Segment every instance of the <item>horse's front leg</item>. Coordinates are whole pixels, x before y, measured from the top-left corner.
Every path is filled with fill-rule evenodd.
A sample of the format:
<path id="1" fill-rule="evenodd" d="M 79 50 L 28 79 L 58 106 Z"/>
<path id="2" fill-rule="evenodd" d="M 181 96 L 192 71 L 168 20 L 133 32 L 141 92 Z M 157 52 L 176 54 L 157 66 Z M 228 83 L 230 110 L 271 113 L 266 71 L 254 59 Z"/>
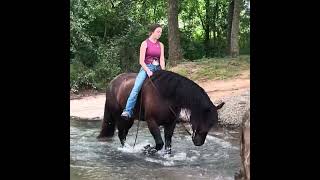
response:
<path id="1" fill-rule="evenodd" d="M 124 146 L 126 139 L 126 137 L 130 128 L 132 127 L 134 121 L 133 119 L 129 120 L 125 120 L 121 119 L 121 120 L 117 122 L 119 122 L 117 126 L 118 128 L 118 136 L 122 146 Z"/>
<path id="2" fill-rule="evenodd" d="M 164 144 L 163 139 L 162 141 L 160 130 L 158 125 L 154 120 L 151 120 L 147 121 L 147 122 L 149 130 L 153 137 L 155 141 L 155 147 L 148 147 L 148 149 L 147 150 L 152 153 L 156 153 L 154 152 L 161 150 Z"/>
<path id="3" fill-rule="evenodd" d="M 176 122 L 172 122 L 171 124 L 164 126 L 165 140 L 165 153 L 167 154 L 171 154 L 171 142 L 173 134 L 176 124 Z"/>

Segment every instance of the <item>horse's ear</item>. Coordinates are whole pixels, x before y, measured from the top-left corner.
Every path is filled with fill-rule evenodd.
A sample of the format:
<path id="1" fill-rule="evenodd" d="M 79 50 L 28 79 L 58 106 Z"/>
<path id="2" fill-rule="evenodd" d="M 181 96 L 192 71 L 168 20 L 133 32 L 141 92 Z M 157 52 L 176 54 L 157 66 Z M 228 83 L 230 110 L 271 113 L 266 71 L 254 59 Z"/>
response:
<path id="1" fill-rule="evenodd" d="M 217 110 L 222 108 L 225 103 L 226 102 L 224 102 L 220 103 L 217 107 L 216 105 Z"/>

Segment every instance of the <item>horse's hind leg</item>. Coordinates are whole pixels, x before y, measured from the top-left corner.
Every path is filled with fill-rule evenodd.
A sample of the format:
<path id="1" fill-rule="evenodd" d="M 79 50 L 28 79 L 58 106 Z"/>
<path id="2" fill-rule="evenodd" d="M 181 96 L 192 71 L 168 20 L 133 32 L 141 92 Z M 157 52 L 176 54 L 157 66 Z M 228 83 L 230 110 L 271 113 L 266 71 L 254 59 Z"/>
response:
<path id="1" fill-rule="evenodd" d="M 165 151 L 167 154 L 171 154 L 171 142 L 173 134 L 176 124 L 176 122 L 174 122 L 168 125 L 164 126 L 165 140 Z"/>
<path id="2" fill-rule="evenodd" d="M 152 135 L 154 139 L 156 144 L 155 147 L 152 147 L 147 150 L 150 152 L 154 152 L 156 149 L 156 151 L 161 150 L 164 144 L 162 139 L 161 136 L 160 130 L 159 127 L 156 122 L 152 120 L 149 120 L 147 121 L 149 130 Z"/>
<path id="3" fill-rule="evenodd" d="M 108 120 L 107 120 L 104 118 L 101 125 L 101 129 L 99 134 L 97 138 L 100 139 L 106 138 L 108 137 L 112 137 L 114 134 L 115 129 L 115 125 L 114 121 L 110 119 Z M 110 117 L 111 119 L 111 116 Z"/>

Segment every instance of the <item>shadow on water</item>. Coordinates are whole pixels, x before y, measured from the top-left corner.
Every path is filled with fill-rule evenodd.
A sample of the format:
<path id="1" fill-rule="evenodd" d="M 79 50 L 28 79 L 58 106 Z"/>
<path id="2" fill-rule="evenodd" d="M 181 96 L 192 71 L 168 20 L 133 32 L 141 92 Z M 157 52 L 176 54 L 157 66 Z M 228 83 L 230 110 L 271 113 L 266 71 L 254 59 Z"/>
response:
<path id="1" fill-rule="evenodd" d="M 194 179 L 211 179 L 215 180 L 226 179 L 234 179 L 234 173 L 239 169 L 240 163 L 238 131 L 233 131 L 220 130 L 213 132 L 208 136 L 204 145 L 199 147 L 193 145 L 191 138 L 180 125 L 177 125 L 172 140 L 172 155 L 165 155 L 163 151 L 159 151 L 154 155 L 146 155 L 142 153 L 143 147 L 149 144 L 153 145 L 154 141 L 145 123 L 141 121 L 136 145 L 133 150 L 137 122 L 132 126 L 127 137 L 127 144 L 121 148 L 116 131 L 114 138 L 109 139 L 105 142 L 97 141 L 96 137 L 99 133 L 100 127 L 100 121 L 84 121 L 70 120 L 70 179 L 74 180 L 95 179 L 106 179 L 110 180 L 127 179 L 173 179 L 177 180 Z M 163 137 L 163 128 L 161 131 Z"/>

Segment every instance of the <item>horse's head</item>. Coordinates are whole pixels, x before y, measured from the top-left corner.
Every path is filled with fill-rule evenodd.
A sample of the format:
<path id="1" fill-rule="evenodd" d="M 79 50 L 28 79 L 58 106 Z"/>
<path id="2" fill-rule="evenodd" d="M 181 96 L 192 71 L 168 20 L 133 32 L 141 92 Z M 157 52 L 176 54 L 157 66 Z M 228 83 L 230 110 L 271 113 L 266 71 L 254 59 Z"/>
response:
<path id="1" fill-rule="evenodd" d="M 224 102 L 223 102 L 216 107 L 214 106 L 210 108 L 204 110 L 198 114 L 195 114 L 193 117 L 192 113 L 190 118 L 191 120 L 192 129 L 193 131 L 192 136 L 192 140 L 195 146 L 200 146 L 204 144 L 206 137 L 211 128 L 218 122 L 218 114 L 217 110 L 221 108 L 224 104 Z"/>

